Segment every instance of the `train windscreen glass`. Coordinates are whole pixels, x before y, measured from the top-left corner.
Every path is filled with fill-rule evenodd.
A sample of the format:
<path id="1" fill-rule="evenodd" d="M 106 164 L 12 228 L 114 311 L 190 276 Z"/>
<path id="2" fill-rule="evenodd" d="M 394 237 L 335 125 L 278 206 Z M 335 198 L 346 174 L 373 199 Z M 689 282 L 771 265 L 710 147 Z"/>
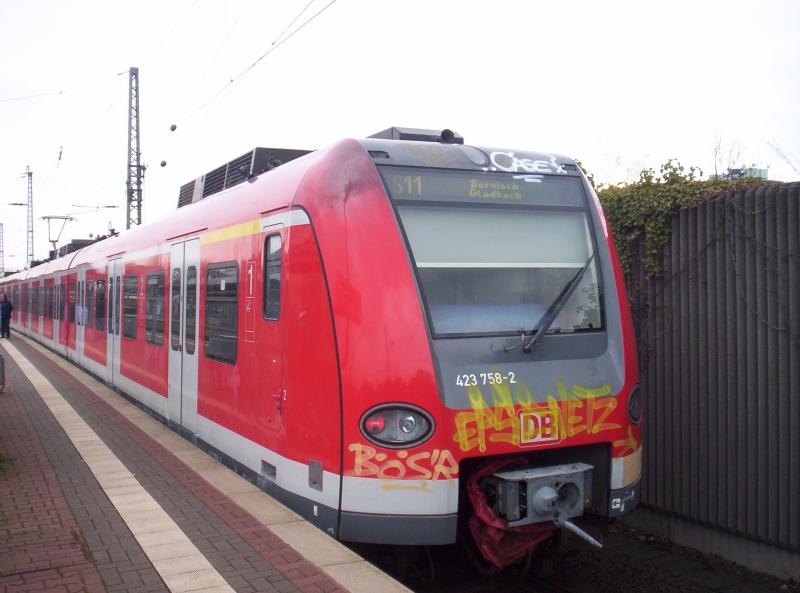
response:
<path id="1" fill-rule="evenodd" d="M 410 247 L 434 333 L 438 336 L 489 334 L 494 335 L 531 333 L 565 287 L 588 262 L 595 251 L 586 199 L 580 178 L 554 175 L 523 175 L 381 166 L 382 177 L 396 208 Z M 548 332 L 575 332 L 603 329 L 603 320 L 597 258 L 593 258 L 578 285 L 550 327 Z"/>

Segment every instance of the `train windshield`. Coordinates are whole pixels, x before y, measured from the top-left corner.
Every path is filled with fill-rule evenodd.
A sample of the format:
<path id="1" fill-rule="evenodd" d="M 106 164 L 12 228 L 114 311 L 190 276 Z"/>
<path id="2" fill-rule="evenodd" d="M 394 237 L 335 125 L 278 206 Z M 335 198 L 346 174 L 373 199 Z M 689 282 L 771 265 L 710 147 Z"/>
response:
<path id="1" fill-rule="evenodd" d="M 532 332 L 564 288 L 588 262 L 595 250 L 586 198 L 580 178 L 561 175 L 528 175 L 381 166 L 381 175 L 398 213 L 415 265 L 434 335 L 438 337 L 446 336 L 519 334 Z M 597 258 L 593 258 L 575 290 L 549 328 L 548 333 L 591 331 L 603 328 L 600 278 Z"/>

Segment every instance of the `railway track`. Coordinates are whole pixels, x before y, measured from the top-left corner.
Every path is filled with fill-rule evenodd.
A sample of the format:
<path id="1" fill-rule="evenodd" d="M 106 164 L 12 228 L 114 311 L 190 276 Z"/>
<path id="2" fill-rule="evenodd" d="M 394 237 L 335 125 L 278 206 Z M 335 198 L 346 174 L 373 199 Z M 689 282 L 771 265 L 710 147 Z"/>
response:
<path id="1" fill-rule="evenodd" d="M 536 574 L 536 567 L 529 567 L 526 572 L 520 567 L 512 567 L 494 574 L 481 574 L 470 562 L 459 545 L 425 548 L 401 549 L 388 546 L 353 547 L 358 553 L 417 593 L 592 593 L 592 588 L 569 589 L 552 580 Z"/>

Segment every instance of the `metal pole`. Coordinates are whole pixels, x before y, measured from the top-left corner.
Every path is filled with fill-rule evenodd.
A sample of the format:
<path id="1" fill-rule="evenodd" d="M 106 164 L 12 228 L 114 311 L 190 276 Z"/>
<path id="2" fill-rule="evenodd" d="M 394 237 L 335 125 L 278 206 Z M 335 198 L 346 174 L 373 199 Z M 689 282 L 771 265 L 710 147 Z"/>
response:
<path id="1" fill-rule="evenodd" d="M 3 223 L 0 223 L 0 278 L 4 278 L 4 244 L 3 227 Z"/>
<path id="2" fill-rule="evenodd" d="M 139 79 L 137 67 L 131 67 L 129 71 L 129 101 L 128 124 L 128 141 L 127 186 L 127 205 L 126 230 L 133 225 L 141 225 L 142 189 L 142 180 L 144 168 L 141 164 L 139 112 Z"/>
<path id="3" fill-rule="evenodd" d="M 33 174 L 30 170 L 30 166 L 26 166 L 27 186 L 27 263 L 26 267 L 30 268 L 34 258 L 33 224 L 33 199 L 32 178 Z"/>

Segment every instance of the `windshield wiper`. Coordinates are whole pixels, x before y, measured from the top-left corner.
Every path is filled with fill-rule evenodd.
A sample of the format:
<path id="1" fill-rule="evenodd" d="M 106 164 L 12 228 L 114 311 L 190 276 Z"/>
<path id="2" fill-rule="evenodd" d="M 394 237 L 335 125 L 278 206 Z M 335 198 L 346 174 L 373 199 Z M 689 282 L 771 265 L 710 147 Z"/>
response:
<path id="1" fill-rule="evenodd" d="M 549 307 L 538 323 L 532 336 L 523 344 L 522 348 L 524 352 L 529 353 L 539 344 L 548 330 L 570 298 L 579 284 L 583 276 L 591 264 L 596 254 L 592 253 L 584 265 L 566 285 L 564 286 L 559 294 Z"/>

